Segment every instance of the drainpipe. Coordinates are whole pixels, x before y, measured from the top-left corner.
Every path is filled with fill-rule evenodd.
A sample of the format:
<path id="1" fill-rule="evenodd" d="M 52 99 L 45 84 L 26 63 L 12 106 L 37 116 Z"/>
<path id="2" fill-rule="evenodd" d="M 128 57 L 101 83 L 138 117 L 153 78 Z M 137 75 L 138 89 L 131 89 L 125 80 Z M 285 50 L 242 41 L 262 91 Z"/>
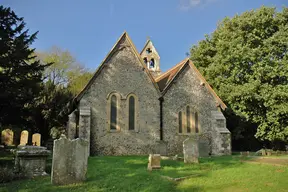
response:
<path id="1" fill-rule="evenodd" d="M 160 104 L 160 139 L 162 142 L 163 138 L 163 106 L 164 98 L 162 97 L 159 98 Z"/>

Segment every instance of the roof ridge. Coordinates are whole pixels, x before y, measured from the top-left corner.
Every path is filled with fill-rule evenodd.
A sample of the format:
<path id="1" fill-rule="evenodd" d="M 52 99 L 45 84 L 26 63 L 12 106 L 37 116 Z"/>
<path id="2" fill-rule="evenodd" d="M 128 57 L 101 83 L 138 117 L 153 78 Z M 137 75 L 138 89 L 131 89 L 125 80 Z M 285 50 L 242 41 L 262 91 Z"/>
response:
<path id="1" fill-rule="evenodd" d="M 155 77 L 156 82 L 157 82 L 164 78 L 168 75 L 175 69 L 178 67 L 179 67 L 185 63 L 186 60 L 187 62 L 187 58 L 185 58 L 185 59 L 181 61 L 175 65 L 171 68 L 169 69 L 165 72 L 159 76 L 157 77 Z"/>

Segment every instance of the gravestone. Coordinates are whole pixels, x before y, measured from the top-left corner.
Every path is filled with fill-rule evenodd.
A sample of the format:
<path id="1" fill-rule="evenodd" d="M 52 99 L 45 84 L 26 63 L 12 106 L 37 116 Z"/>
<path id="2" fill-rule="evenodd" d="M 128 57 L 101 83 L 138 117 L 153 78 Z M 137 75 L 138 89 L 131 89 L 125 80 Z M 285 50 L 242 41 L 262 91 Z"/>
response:
<path id="1" fill-rule="evenodd" d="M 5 145 L 9 146 L 13 145 L 13 141 L 14 135 L 13 131 L 10 129 L 6 129 L 2 131 L 1 134 L 1 143 Z"/>
<path id="2" fill-rule="evenodd" d="M 210 151 L 209 138 L 204 137 L 200 137 L 202 138 L 198 139 L 198 145 L 199 153 L 199 157 L 207 157 L 209 156 L 211 152 Z"/>
<path id="3" fill-rule="evenodd" d="M 24 130 L 21 132 L 20 143 L 19 145 L 21 146 L 25 146 L 28 142 L 28 140 L 29 132 L 27 130 Z"/>
<path id="4" fill-rule="evenodd" d="M 80 107 L 79 120 L 79 138 L 83 139 L 87 141 L 88 141 L 89 145 L 88 146 L 88 151 L 90 155 L 90 135 L 91 117 L 91 112 L 90 107 Z"/>
<path id="5" fill-rule="evenodd" d="M 163 156 L 166 156 L 167 154 L 167 142 L 162 140 L 158 141 L 157 140 L 156 150 L 152 152 L 158 154 L 159 154 Z"/>
<path id="6" fill-rule="evenodd" d="M 67 135 L 68 139 L 75 139 L 76 135 L 76 115 L 75 113 L 77 112 L 73 111 L 69 116 L 68 114 L 69 120 L 68 118 L 67 131 Z"/>
<path id="7" fill-rule="evenodd" d="M 89 153 L 88 152 L 88 141 L 80 138 L 75 139 L 71 140 L 66 138 L 65 135 L 61 135 L 61 138 L 57 140 L 54 140 L 53 153 L 52 167 L 51 174 L 51 180 L 52 184 L 61 185 L 76 183 L 84 181 L 86 178 L 87 166 Z"/>
<path id="8" fill-rule="evenodd" d="M 184 163 L 199 163 L 198 157 L 199 159 L 199 154 L 198 139 L 196 138 L 186 138 L 188 139 L 184 140 L 183 145 L 184 161 Z"/>
<path id="9" fill-rule="evenodd" d="M 151 170 L 155 169 L 159 169 L 161 168 L 160 161 L 161 163 L 161 158 L 160 154 L 150 154 L 149 157 L 148 161 L 149 160 L 147 169 L 151 171 Z"/>
<path id="10" fill-rule="evenodd" d="M 47 156 L 48 157 L 50 153 L 45 147 L 33 146 L 18 146 L 18 147 L 15 153 L 16 156 L 15 161 L 15 168 L 16 172 L 26 177 L 30 177 L 31 178 L 37 176 L 43 176 L 48 174 L 45 172 Z"/>
<path id="11" fill-rule="evenodd" d="M 32 135 L 32 144 L 36 146 L 41 146 L 41 135 L 42 134 L 36 133 Z"/>

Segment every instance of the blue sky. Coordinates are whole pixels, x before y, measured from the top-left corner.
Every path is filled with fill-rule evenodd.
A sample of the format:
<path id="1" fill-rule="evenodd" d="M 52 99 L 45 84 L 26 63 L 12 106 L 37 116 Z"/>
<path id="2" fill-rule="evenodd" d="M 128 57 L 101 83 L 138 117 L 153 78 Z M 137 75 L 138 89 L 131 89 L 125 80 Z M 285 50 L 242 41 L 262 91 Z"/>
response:
<path id="1" fill-rule="evenodd" d="M 1 4 L 5 6 L 9 6 L 20 16 L 24 17 L 26 23 L 31 32 L 39 31 L 38 38 L 33 45 L 36 49 L 43 51 L 47 50 L 53 46 L 57 46 L 63 49 L 68 49 L 77 59 L 80 62 L 92 70 L 96 69 L 125 29 L 140 52 L 145 43 L 148 36 L 151 38 L 161 58 L 160 65 L 161 70 L 165 71 L 186 57 L 185 53 L 189 52 L 189 48 L 194 44 L 203 39 L 205 34 L 208 34 L 214 31 L 218 23 L 226 16 L 230 17 L 236 14 L 240 14 L 245 11 L 260 7 L 262 5 L 277 7 L 280 11 L 283 6 L 288 6 L 288 0 L 153 0 L 101 0 L 83 0 L 81 1 L 71 0 L 0 0 Z"/>

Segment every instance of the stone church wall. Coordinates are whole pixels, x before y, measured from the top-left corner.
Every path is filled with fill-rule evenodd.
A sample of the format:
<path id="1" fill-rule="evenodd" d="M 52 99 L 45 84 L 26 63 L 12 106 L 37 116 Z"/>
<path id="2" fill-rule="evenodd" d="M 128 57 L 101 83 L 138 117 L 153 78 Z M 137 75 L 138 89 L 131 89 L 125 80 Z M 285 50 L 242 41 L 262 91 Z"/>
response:
<path id="1" fill-rule="evenodd" d="M 155 151 L 157 143 L 159 139 L 159 126 L 160 118 L 159 113 L 160 109 L 159 104 L 159 94 L 148 75 L 147 75 L 138 59 L 132 51 L 130 46 L 126 46 L 118 49 L 118 51 L 114 52 L 109 61 L 103 65 L 105 66 L 96 78 L 89 89 L 85 93 L 80 101 L 79 109 L 80 108 L 87 106 L 91 107 L 91 112 L 90 151 L 92 155 L 119 155 L 142 154 L 147 154 Z M 110 131 L 108 124 L 108 108 L 107 104 L 110 93 L 116 93 L 120 99 L 120 104 L 118 109 L 119 125 L 120 131 Z M 135 131 L 128 130 L 128 106 L 127 97 L 131 93 L 137 95 L 139 104 L 136 118 L 137 122 Z"/>
<path id="2" fill-rule="evenodd" d="M 197 111 L 199 119 L 199 134 L 203 136 L 203 139 L 200 138 L 201 143 L 206 142 L 210 147 L 209 151 L 206 151 L 206 153 L 212 152 L 212 154 L 214 153 L 211 140 L 216 138 L 212 138 L 211 111 L 218 111 L 215 100 L 211 94 L 196 75 L 196 73 L 188 64 L 182 72 L 178 77 L 177 76 L 170 88 L 164 96 L 163 109 L 163 119 L 164 139 L 167 143 L 167 151 L 169 155 L 181 154 L 183 149 L 183 141 L 190 135 L 184 134 L 178 134 L 178 112 L 182 110 L 182 115 L 186 116 L 186 107 L 188 104 L 193 111 Z"/>

